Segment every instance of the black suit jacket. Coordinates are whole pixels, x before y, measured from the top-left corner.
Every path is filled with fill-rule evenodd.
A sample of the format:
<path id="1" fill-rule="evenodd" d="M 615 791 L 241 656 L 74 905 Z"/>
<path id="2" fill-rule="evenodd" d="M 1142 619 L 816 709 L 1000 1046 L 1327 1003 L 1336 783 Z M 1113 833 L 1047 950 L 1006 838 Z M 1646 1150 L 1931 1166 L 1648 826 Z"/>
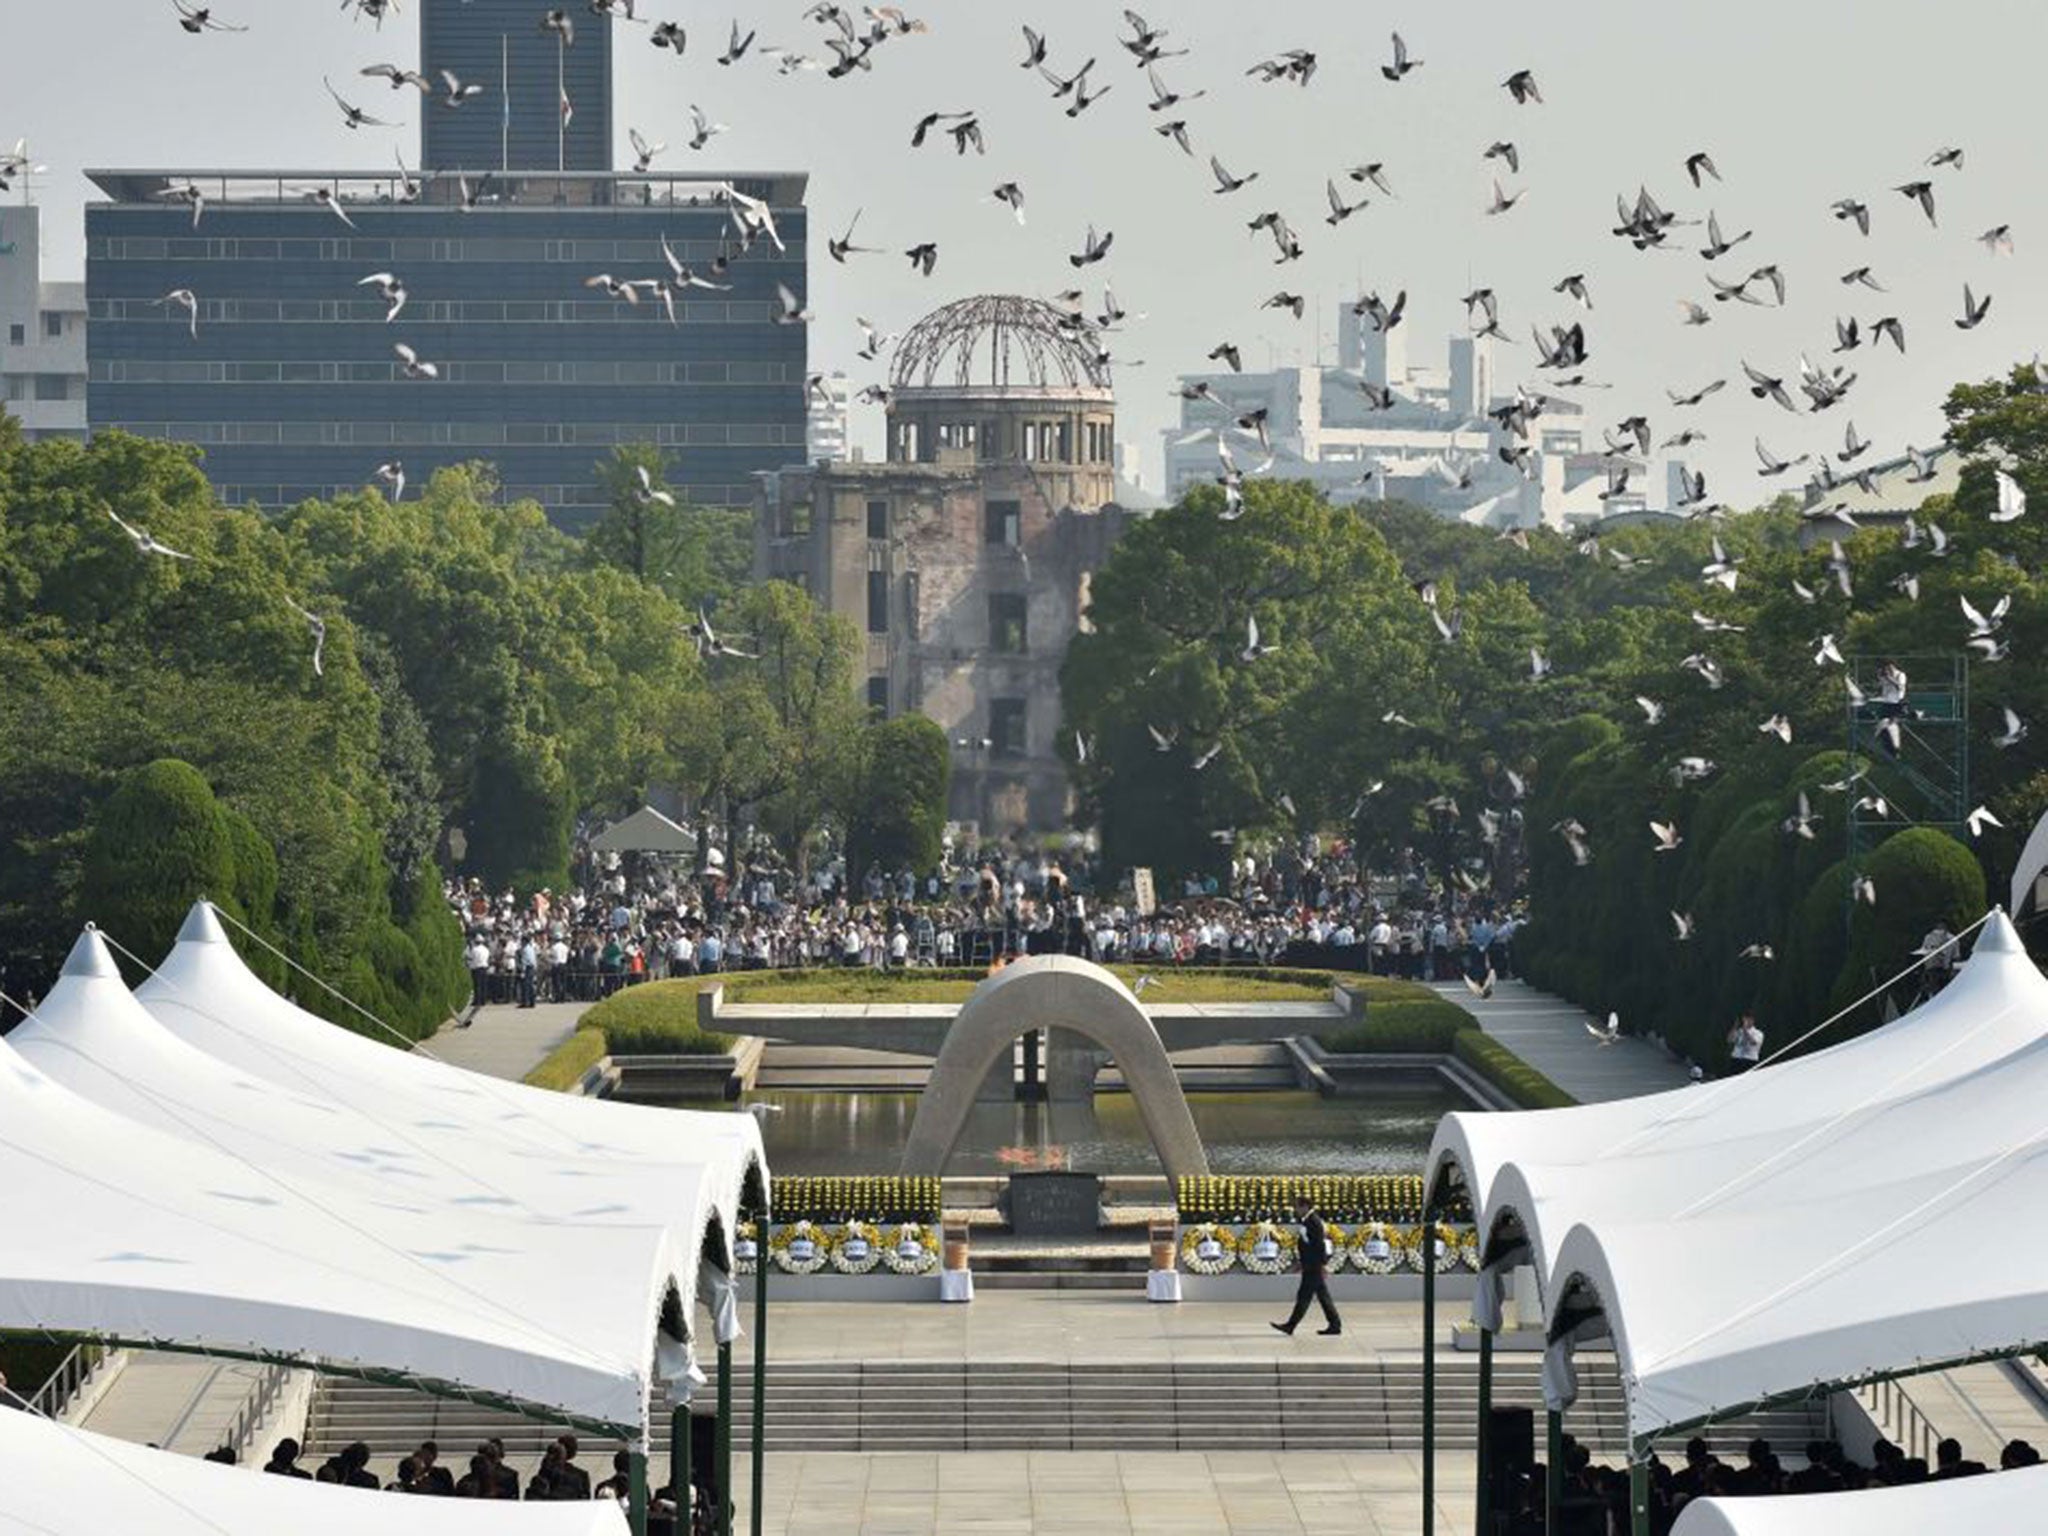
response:
<path id="1" fill-rule="evenodd" d="M 1312 1211 L 1303 1221 L 1300 1243 L 1301 1266 L 1304 1274 L 1321 1273 L 1328 1267 L 1329 1245 L 1325 1223 L 1319 1212 Z"/>

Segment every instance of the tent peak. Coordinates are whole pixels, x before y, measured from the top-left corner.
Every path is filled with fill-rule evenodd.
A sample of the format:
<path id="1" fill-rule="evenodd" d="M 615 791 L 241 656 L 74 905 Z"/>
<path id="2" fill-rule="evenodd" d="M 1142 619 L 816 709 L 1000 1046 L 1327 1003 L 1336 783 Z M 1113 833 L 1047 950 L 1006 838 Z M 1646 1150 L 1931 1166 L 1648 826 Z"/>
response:
<path id="1" fill-rule="evenodd" d="M 194 903 L 177 935 L 177 942 L 210 943 L 227 944 L 228 938 L 215 909 L 210 902 L 202 898 Z"/>
<path id="2" fill-rule="evenodd" d="M 61 976 L 120 980 L 119 969 L 106 943 L 92 924 L 87 924 L 72 948 L 61 970 Z"/>
<path id="3" fill-rule="evenodd" d="M 2014 926 L 2002 908 L 1994 908 L 1984 924 L 1974 944 L 1973 953 L 1991 953 L 2024 954 L 2024 945 Z"/>

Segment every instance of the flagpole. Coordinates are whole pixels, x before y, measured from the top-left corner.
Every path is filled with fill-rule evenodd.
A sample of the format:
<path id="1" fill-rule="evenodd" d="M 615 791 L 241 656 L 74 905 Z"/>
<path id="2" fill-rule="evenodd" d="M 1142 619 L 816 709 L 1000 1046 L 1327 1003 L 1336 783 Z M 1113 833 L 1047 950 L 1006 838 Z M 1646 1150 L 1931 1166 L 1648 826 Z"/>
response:
<path id="1" fill-rule="evenodd" d="M 565 152 L 568 102 L 565 83 L 565 56 L 566 46 L 558 32 L 558 174 L 565 171 L 566 156 Z"/>
<path id="2" fill-rule="evenodd" d="M 511 106 L 509 92 L 509 40 L 507 35 L 501 33 L 501 173 L 509 171 L 509 136 L 511 124 Z"/>

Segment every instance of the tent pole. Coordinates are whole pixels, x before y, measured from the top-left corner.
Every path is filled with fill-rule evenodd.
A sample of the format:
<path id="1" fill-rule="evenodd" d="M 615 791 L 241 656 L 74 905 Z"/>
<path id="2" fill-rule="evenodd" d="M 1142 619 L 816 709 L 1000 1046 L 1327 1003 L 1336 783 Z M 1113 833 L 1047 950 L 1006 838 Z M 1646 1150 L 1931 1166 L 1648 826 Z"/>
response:
<path id="1" fill-rule="evenodd" d="M 766 1335 L 768 1300 L 768 1277 L 767 1244 L 759 1243 L 756 1271 L 754 1318 L 754 1351 L 752 1392 L 751 1499 L 749 1524 L 751 1536 L 762 1536 L 764 1516 L 765 1450 L 765 1414 L 767 1359 Z"/>
<path id="2" fill-rule="evenodd" d="M 731 1420 L 733 1404 L 732 1381 L 732 1351 L 730 1343 L 721 1341 L 718 1347 L 718 1412 L 716 1436 L 716 1465 L 718 1488 L 718 1512 L 717 1529 L 720 1536 L 731 1536 L 733 1507 L 732 1486 L 732 1447 Z"/>
<path id="3" fill-rule="evenodd" d="M 1425 1203 L 1419 1248 L 1423 1271 L 1423 1301 L 1424 1363 L 1422 1414 L 1422 1460 L 1423 1536 L 1433 1536 L 1435 1492 L 1435 1397 L 1436 1303 L 1435 1206 L 1433 1200 Z"/>
<path id="4" fill-rule="evenodd" d="M 1560 1411 L 1552 1409 L 1546 1411 L 1545 1525 L 1546 1536 L 1561 1536 L 1562 1526 L 1561 1507 L 1564 1481 L 1562 1416 Z"/>
<path id="5" fill-rule="evenodd" d="M 1648 1444 L 1642 1444 L 1635 1449 L 1629 1468 L 1631 1526 L 1631 1536 L 1650 1536 L 1651 1528 L 1649 1503 L 1650 1481 Z"/>
<path id="6" fill-rule="evenodd" d="M 629 1451 L 628 1490 L 628 1520 L 633 1536 L 647 1536 L 649 1521 L 649 1503 L 646 1447 L 644 1441 Z"/>
<path id="7" fill-rule="evenodd" d="M 1477 1430 L 1477 1471 L 1475 1536 L 1494 1536 L 1492 1513 L 1492 1471 L 1490 1461 L 1490 1424 L 1494 1364 L 1492 1331 L 1481 1327 L 1479 1331 L 1479 1364 Z"/>
<path id="8" fill-rule="evenodd" d="M 671 1476 L 680 1529 L 691 1530 L 694 1504 L 692 1457 L 693 1417 L 687 1400 L 673 1407 L 671 1418 Z"/>

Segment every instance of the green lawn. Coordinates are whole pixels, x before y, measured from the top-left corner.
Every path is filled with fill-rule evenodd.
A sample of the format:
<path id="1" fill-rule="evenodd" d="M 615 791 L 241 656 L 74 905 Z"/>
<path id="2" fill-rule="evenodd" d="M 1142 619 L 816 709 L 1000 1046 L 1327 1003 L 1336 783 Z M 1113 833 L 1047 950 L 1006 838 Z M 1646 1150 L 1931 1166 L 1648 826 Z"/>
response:
<path id="1" fill-rule="evenodd" d="M 740 973 L 725 978 L 727 1003 L 964 1003 L 986 973 L 968 970 L 881 972 L 864 969 Z M 1147 974 L 1156 978 L 1156 985 L 1146 987 L 1141 1001 L 1150 1004 L 1238 1001 L 1327 1001 L 1333 979 L 1329 972 L 1266 969 L 1176 970 L 1125 965 L 1110 967 L 1128 986 Z"/>

